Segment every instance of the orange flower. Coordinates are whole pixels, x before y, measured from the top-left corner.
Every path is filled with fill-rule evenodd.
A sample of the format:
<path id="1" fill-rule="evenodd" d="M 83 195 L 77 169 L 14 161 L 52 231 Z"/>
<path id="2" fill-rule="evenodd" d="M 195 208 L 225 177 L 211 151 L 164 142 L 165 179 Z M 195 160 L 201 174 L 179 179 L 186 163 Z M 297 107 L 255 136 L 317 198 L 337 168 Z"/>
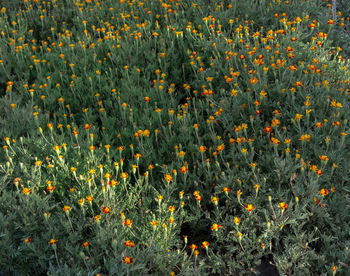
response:
<path id="1" fill-rule="evenodd" d="M 319 194 L 323 196 L 327 196 L 329 192 L 327 189 L 321 189 L 319 192 Z"/>
<path id="2" fill-rule="evenodd" d="M 50 239 L 50 241 L 48 243 L 52 245 L 57 244 L 58 240 L 54 239 Z"/>
<path id="3" fill-rule="evenodd" d="M 30 194 L 32 191 L 31 189 L 27 188 L 23 188 L 22 192 L 26 195 Z"/>
<path id="4" fill-rule="evenodd" d="M 222 190 L 222 192 L 228 193 L 230 190 L 230 188 L 228 187 L 224 187 Z"/>
<path id="5" fill-rule="evenodd" d="M 249 212 L 253 211 L 254 210 L 254 206 L 251 204 L 246 204 L 245 209 Z"/>
<path id="6" fill-rule="evenodd" d="M 128 240 L 124 243 L 124 246 L 133 248 L 135 245 L 136 244 L 132 241 Z"/>
<path id="7" fill-rule="evenodd" d="M 264 131 L 266 132 L 264 133 L 271 133 L 272 132 L 272 128 L 270 126 L 266 126 L 268 127 L 265 127 Z"/>
<path id="8" fill-rule="evenodd" d="M 275 144 L 279 145 L 280 143 L 281 142 L 277 139 L 273 137 L 272 136 L 271 141 L 274 145 Z"/>
<path id="9" fill-rule="evenodd" d="M 185 166 L 182 166 L 181 169 L 181 173 L 183 174 L 187 172 L 188 170 L 189 169 Z"/>
<path id="10" fill-rule="evenodd" d="M 241 218 L 237 217 L 234 217 L 234 223 L 237 225 L 241 224 L 240 223 Z"/>
<path id="11" fill-rule="evenodd" d="M 310 27 L 308 28 L 315 28 L 316 26 L 316 24 L 312 23 L 311 22 L 308 26 Z"/>
<path id="12" fill-rule="evenodd" d="M 214 229 L 216 231 L 222 227 L 221 225 L 214 223 L 211 227 L 212 232 Z"/>
<path id="13" fill-rule="evenodd" d="M 202 198 L 199 194 L 197 194 L 196 193 L 195 198 L 199 203 L 202 199 Z"/>
<path id="14" fill-rule="evenodd" d="M 253 84 L 257 83 L 259 80 L 255 77 L 251 79 L 250 78 L 250 83 Z"/>
<path id="15" fill-rule="evenodd" d="M 307 141 L 309 142 L 310 140 L 310 135 L 309 134 L 305 134 L 305 135 L 300 136 L 299 140 L 302 141 L 306 140 Z"/>
<path id="16" fill-rule="evenodd" d="M 124 256 L 126 257 L 123 257 L 122 262 L 126 264 L 132 264 L 133 262 L 133 258 L 128 256 Z"/>
<path id="17" fill-rule="evenodd" d="M 320 157 L 319 155 L 320 160 L 324 161 L 328 161 L 330 159 L 325 155 L 321 155 Z"/>
<path id="18" fill-rule="evenodd" d="M 153 227 L 154 228 L 157 226 L 159 222 L 157 221 L 151 221 L 150 223 Z"/>
<path id="19" fill-rule="evenodd" d="M 279 203 L 279 209 L 280 207 L 282 211 L 283 211 L 288 208 L 288 204 L 284 203 L 286 202 L 283 202 Z"/>
<path id="20" fill-rule="evenodd" d="M 318 170 L 320 169 L 316 170 L 316 174 L 319 176 L 321 176 L 323 174 L 322 170 Z"/>
<path id="21" fill-rule="evenodd" d="M 65 205 L 63 208 L 64 213 L 65 212 L 69 212 L 71 208 L 70 206 Z"/>
<path id="22" fill-rule="evenodd" d="M 31 238 L 25 238 L 24 242 L 25 240 L 25 243 L 29 244 L 31 242 Z"/>
<path id="23" fill-rule="evenodd" d="M 128 173 L 127 172 L 123 172 L 121 175 L 121 178 L 124 179 L 128 178 Z"/>
<path id="24" fill-rule="evenodd" d="M 197 245 L 193 244 L 188 247 L 191 249 L 192 249 L 192 251 L 198 248 Z"/>
<path id="25" fill-rule="evenodd" d="M 87 202 L 91 202 L 93 200 L 93 196 L 89 195 L 91 196 L 88 196 L 85 198 Z"/>
<path id="26" fill-rule="evenodd" d="M 108 207 L 103 207 L 102 210 L 103 213 L 107 214 L 111 212 L 111 209 Z"/>
<path id="27" fill-rule="evenodd" d="M 127 227 L 131 227 L 133 222 L 131 221 L 133 220 L 127 219 L 124 221 L 124 225 L 129 226 Z"/>
<path id="28" fill-rule="evenodd" d="M 96 215 L 94 218 L 95 222 L 99 222 L 100 218 L 101 220 L 101 215 Z"/>
<path id="29" fill-rule="evenodd" d="M 138 159 L 141 157 L 142 157 L 142 155 L 138 153 L 137 153 L 133 156 Z"/>
<path id="30" fill-rule="evenodd" d="M 206 250 L 209 246 L 209 242 L 205 241 L 203 241 L 201 246 L 202 248 L 206 248 Z"/>
<path id="31" fill-rule="evenodd" d="M 288 69 L 293 71 L 297 71 L 297 67 L 298 66 L 292 65 L 288 67 Z"/>
<path id="32" fill-rule="evenodd" d="M 165 177 L 165 180 L 169 183 L 171 180 L 172 182 L 172 176 L 169 174 L 165 174 L 164 179 Z"/>
<path id="33" fill-rule="evenodd" d="M 87 241 L 83 243 L 82 246 L 83 247 L 85 248 L 86 247 L 92 244 L 88 241 Z"/>
<path id="34" fill-rule="evenodd" d="M 219 151 L 219 152 L 223 151 L 224 147 L 224 144 L 222 144 L 217 147 L 217 151 Z"/>

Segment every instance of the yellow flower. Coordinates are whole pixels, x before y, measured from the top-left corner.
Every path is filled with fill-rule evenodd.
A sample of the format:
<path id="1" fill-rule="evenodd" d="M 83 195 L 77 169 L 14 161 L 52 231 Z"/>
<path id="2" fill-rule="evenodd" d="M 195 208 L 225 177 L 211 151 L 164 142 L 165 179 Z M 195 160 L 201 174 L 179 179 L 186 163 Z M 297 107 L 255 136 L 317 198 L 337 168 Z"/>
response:
<path id="1" fill-rule="evenodd" d="M 90 196 L 86 196 L 86 198 L 85 198 L 87 202 L 92 202 L 93 198 L 93 196 L 89 195 Z"/>
<path id="2" fill-rule="evenodd" d="M 32 191 L 31 189 L 27 188 L 23 188 L 22 192 L 26 195 L 30 194 Z"/>
<path id="3" fill-rule="evenodd" d="M 58 240 L 56 239 L 50 239 L 50 241 L 48 243 L 52 245 L 57 244 Z"/>
<path id="4" fill-rule="evenodd" d="M 219 198 L 217 197 L 212 197 L 211 200 L 212 203 L 216 205 L 218 204 L 219 200 Z"/>
<path id="5" fill-rule="evenodd" d="M 82 207 L 84 204 L 85 200 L 86 199 L 82 198 L 78 200 L 78 202 Z"/>
<path id="6" fill-rule="evenodd" d="M 301 120 L 300 119 L 304 116 L 302 114 L 296 114 L 294 120 L 295 121 Z"/>
<path id="7" fill-rule="evenodd" d="M 213 230 L 217 231 L 218 229 L 222 227 L 221 225 L 214 223 L 211 227 L 212 232 Z"/>

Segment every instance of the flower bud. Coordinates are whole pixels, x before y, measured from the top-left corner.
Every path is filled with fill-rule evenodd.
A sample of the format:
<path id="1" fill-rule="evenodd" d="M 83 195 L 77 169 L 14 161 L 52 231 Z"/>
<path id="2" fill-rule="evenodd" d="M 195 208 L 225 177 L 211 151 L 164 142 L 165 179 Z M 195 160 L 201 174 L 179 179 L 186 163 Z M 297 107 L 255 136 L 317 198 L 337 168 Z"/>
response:
<path id="1" fill-rule="evenodd" d="M 85 255 L 84 252 L 80 251 L 79 254 L 82 259 L 85 259 Z"/>

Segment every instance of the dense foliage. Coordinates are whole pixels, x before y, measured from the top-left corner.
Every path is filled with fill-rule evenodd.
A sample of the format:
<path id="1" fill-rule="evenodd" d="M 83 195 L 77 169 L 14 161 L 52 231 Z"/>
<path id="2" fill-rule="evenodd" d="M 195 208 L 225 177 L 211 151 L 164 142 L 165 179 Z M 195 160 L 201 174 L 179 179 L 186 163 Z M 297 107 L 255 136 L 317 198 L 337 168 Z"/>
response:
<path id="1" fill-rule="evenodd" d="M 3 141 L 0 153 L 0 274 L 34 275 L 251 275 L 273 265 L 280 275 L 350 275 L 350 173 L 349 112 L 350 78 L 350 10 L 345 1 L 312 1 L 248 0 L 244 1 L 134 0 L 70 0 L 60 1 L 25 0 L 6 2 L 0 12 L 0 137 Z"/>

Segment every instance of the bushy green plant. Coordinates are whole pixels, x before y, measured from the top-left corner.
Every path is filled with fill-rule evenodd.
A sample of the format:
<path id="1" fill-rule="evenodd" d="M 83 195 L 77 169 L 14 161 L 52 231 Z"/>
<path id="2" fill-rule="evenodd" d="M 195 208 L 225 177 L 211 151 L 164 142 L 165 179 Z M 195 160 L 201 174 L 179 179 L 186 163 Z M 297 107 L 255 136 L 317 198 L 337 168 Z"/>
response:
<path id="1" fill-rule="evenodd" d="M 268 260 L 283 275 L 345 275 L 349 274 L 350 210 L 348 162 L 350 155 L 348 136 L 349 101 L 348 8 L 339 2 L 336 21 L 330 1 L 160 1 L 51 1 L 27 0 L 16 11 L 7 5 L 0 11 L 0 136 L 3 140 L 0 162 L 0 226 L 1 232 L 0 273 L 19 275 L 246 275 L 257 274 Z"/>

